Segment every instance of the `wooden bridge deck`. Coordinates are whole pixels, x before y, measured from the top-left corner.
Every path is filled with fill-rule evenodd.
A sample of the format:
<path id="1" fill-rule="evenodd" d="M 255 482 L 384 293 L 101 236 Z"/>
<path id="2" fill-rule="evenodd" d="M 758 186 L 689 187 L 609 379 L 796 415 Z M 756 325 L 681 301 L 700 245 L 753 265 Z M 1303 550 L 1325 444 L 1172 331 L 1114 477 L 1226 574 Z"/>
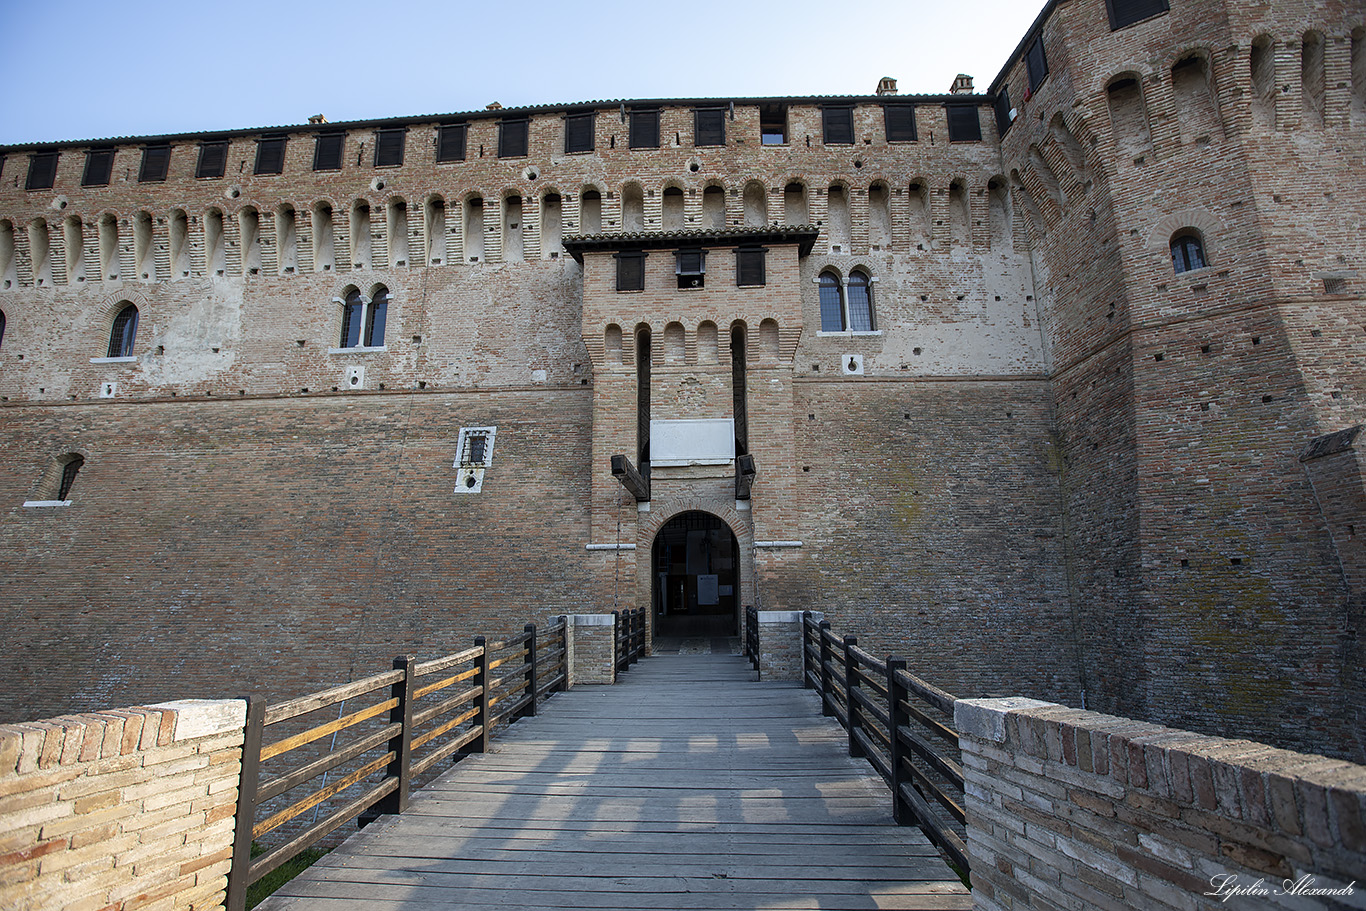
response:
<path id="1" fill-rule="evenodd" d="M 971 909 L 971 896 L 919 831 L 892 823 L 887 789 L 865 763 L 847 758 L 845 732 L 831 719 L 821 718 L 815 696 L 793 684 L 756 683 L 745 659 L 721 654 L 674 654 L 645 658 L 611 687 L 582 687 L 554 696 L 537 718 L 524 719 L 499 734 L 489 754 L 469 757 L 414 795 L 409 811 L 371 824 L 258 907 L 263 911 L 300 911 L 465 909 L 698 911 L 712 909 Z"/>

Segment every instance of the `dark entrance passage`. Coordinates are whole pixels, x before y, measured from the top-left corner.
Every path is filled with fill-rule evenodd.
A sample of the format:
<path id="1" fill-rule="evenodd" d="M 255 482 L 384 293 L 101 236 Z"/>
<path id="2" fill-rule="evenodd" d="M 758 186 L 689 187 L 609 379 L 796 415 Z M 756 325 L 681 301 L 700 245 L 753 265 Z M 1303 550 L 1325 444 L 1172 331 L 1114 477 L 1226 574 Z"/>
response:
<path id="1" fill-rule="evenodd" d="M 738 542 L 728 526 L 715 516 L 705 512 L 693 511 L 674 516 L 657 534 L 652 547 L 652 599 L 654 607 L 656 636 L 721 637 L 738 635 L 739 561 Z"/>

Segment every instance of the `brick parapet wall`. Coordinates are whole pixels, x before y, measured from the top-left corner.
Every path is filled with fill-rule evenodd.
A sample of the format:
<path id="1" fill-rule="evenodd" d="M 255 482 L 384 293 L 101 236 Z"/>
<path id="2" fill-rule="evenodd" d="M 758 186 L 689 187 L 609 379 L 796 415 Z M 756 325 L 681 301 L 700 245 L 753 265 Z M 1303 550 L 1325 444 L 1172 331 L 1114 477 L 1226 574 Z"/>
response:
<path id="1" fill-rule="evenodd" d="M 1357 908 L 1366 890 L 1366 767 L 1315 755 L 1300 754 L 1252 742 L 1211 737 L 1028 699 L 960 700 L 954 713 L 962 747 L 975 906 L 980 911 L 1004 909 L 1199 909 L 1225 907 Z M 1327 896 L 1283 896 L 1287 880 L 1313 889 L 1351 889 L 1356 897 L 1341 905 Z"/>
<path id="2" fill-rule="evenodd" d="M 760 679 L 766 681 L 788 681 L 801 682 L 803 674 L 803 613 L 799 611 L 758 611 L 759 629 Z M 813 619 L 818 622 L 824 618 L 824 613 L 812 612 Z"/>
<path id="3" fill-rule="evenodd" d="M 129 911 L 133 909 L 202 909 L 222 908 L 231 856 L 246 704 L 239 700 L 188 700 L 145 707 L 69 716 L 0 727 L 0 906 L 11 911 L 78 909 Z"/>
<path id="4" fill-rule="evenodd" d="M 614 618 L 612 614 L 582 614 L 566 616 L 567 672 L 569 686 L 585 684 L 601 684 L 610 685 L 614 683 L 616 663 Z"/>

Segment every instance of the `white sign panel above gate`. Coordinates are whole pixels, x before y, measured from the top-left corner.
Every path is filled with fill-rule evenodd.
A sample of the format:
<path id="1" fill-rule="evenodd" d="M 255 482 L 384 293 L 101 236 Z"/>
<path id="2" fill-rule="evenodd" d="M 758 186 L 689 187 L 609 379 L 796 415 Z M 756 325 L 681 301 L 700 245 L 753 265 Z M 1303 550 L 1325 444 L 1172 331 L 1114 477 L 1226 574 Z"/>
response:
<path id="1" fill-rule="evenodd" d="M 727 464 L 735 458 L 734 420 L 730 419 L 711 419 L 707 420 L 670 420 L 650 421 L 650 465 L 660 467 Z"/>

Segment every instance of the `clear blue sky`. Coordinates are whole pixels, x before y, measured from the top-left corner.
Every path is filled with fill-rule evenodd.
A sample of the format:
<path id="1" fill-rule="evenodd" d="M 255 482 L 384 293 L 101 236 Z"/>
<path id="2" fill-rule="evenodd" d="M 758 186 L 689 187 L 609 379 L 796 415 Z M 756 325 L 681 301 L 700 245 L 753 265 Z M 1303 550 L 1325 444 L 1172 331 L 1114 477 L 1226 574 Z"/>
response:
<path id="1" fill-rule="evenodd" d="M 972 74 L 984 92 L 1041 8 L 1044 0 L 985 0 L 842 3 L 815 0 L 551 3 L 540 0 L 313 2 L 247 0 L 224 4 L 187 0 L 130 4 L 100 0 L 0 0 L 0 46 L 8 83 L 0 101 L 0 144 L 297 124 L 320 112 L 335 121 L 479 110 L 495 100 L 507 107 L 618 98 L 871 94 L 881 76 L 895 76 L 903 93 L 945 93 L 958 72 Z"/>

